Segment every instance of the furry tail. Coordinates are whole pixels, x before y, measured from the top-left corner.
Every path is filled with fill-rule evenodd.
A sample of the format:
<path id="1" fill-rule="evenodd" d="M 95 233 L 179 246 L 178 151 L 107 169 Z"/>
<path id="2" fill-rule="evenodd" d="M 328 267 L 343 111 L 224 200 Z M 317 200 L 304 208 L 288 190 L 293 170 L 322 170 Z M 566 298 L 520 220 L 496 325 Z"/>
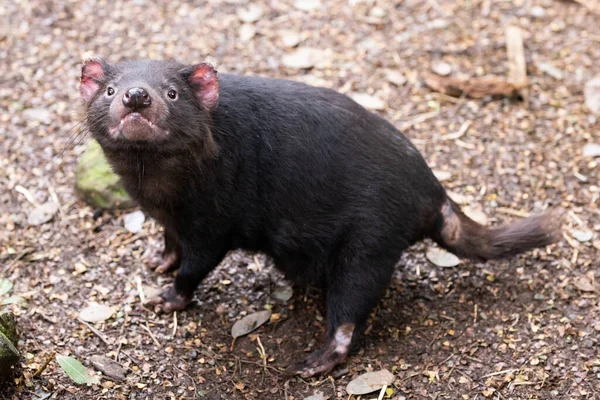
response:
<path id="1" fill-rule="evenodd" d="M 459 256 L 471 259 L 485 260 L 502 258 L 512 256 L 534 248 L 541 247 L 557 242 L 562 236 L 561 227 L 564 211 L 560 209 L 551 210 L 539 215 L 529 217 L 496 227 L 487 227 L 479 224 L 467 217 L 456 203 L 447 198 L 440 211 L 436 228 L 430 236 L 441 246 Z"/>

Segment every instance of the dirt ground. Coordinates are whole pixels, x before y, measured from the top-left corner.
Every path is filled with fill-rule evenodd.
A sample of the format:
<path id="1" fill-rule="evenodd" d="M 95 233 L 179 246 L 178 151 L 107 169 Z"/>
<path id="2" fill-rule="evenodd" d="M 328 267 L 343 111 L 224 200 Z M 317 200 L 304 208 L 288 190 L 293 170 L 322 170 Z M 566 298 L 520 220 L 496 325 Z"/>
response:
<path id="1" fill-rule="evenodd" d="M 386 368 L 396 375 L 391 399 L 600 399 L 600 301 L 597 293 L 600 215 L 597 159 L 582 157 L 584 144 L 598 142 L 599 122 L 584 105 L 583 84 L 600 72 L 600 16 L 574 1 L 407 0 L 393 1 L 262 0 L 251 3 L 263 11 L 240 12 L 249 6 L 243 0 L 141 1 L 8 1 L 0 6 L 0 276 L 15 283 L 14 293 L 27 298 L 28 307 L 13 306 L 21 328 L 22 376 L 0 386 L 0 399 L 302 399 L 321 391 L 325 399 L 349 399 L 345 386 L 360 373 Z M 274 301 L 269 294 L 284 281 L 264 255 L 235 252 L 202 284 L 190 309 L 175 316 L 158 316 L 141 305 L 137 285 L 160 286 L 173 280 L 148 270 L 145 262 L 161 245 L 158 225 L 150 221 L 134 236 L 123 228 L 123 212 L 102 212 L 86 206 L 74 192 L 75 165 L 87 137 L 78 134 L 82 117 L 78 89 L 81 58 L 95 53 L 112 62 L 134 58 L 175 58 L 187 64 L 209 59 L 220 71 L 288 78 L 333 88 L 348 94 L 369 93 L 384 103 L 378 111 L 413 139 L 433 169 L 447 172 L 444 185 L 473 207 L 482 209 L 491 225 L 519 217 L 514 215 L 560 205 L 571 211 L 564 230 L 569 240 L 502 262 L 475 263 L 463 261 L 457 268 L 437 268 L 424 257 L 428 242 L 416 246 L 403 256 L 388 292 L 373 313 L 359 348 L 332 376 L 305 380 L 286 376 L 281 369 L 321 344 L 326 325 L 319 293 L 297 286 L 289 302 Z M 444 61 L 456 76 L 507 75 L 504 24 L 522 27 L 530 82 L 526 100 L 449 98 L 422 85 L 421 74 Z M 89 367 L 92 354 L 108 355 L 128 371 L 125 382 L 102 377 L 100 385 L 75 385 L 52 357 L 53 353 L 73 356 Z M 267 307 L 280 316 L 232 345 L 230 326 L 244 315 Z M 33 207 L 21 187 L 39 204 L 56 197 L 62 207 L 51 223 L 28 227 L 26 220 Z M 118 313 L 108 321 L 95 324 L 96 335 L 76 317 L 90 301 L 118 307 Z M 298 48 L 321 49 L 312 68 L 295 69 L 284 59 Z M 594 230 L 595 238 L 581 243 L 571 237 L 574 228 Z M 48 358 L 52 360 L 38 377 L 32 376 Z M 468 128 L 461 137 L 451 136 L 462 128 Z"/>

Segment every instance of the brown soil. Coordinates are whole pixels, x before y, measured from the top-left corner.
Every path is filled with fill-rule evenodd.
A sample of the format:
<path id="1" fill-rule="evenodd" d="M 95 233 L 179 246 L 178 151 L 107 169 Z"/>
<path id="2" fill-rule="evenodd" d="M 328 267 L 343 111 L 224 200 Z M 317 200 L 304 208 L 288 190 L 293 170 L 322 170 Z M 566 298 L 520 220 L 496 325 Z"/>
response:
<path id="1" fill-rule="evenodd" d="M 363 372 L 385 368 L 396 374 L 392 399 L 591 399 L 600 397 L 600 302 L 598 296 L 598 235 L 600 220 L 597 161 L 581 156 L 584 144 L 598 141 L 599 124 L 583 104 L 583 83 L 600 73 L 600 16 L 573 1 L 324 1 L 313 11 L 298 10 L 293 1 L 257 1 L 264 11 L 253 25 L 257 34 L 245 42 L 240 37 L 241 22 L 235 11 L 246 6 L 244 1 L 67 1 L 5 2 L 0 10 L 0 109 L 0 186 L 0 276 L 15 283 L 14 293 L 27 297 L 28 307 L 14 307 L 22 333 L 22 376 L 0 386 L 0 399 L 35 399 L 47 392 L 54 399 L 302 399 L 320 390 L 329 399 L 347 399 L 346 383 Z M 136 236 L 123 229 L 122 212 L 97 212 L 78 200 L 73 188 L 76 160 L 85 139 L 80 133 L 81 110 L 78 95 L 79 61 L 88 54 L 102 55 L 110 61 L 139 57 L 174 58 L 190 64 L 208 58 L 222 71 L 296 79 L 350 93 L 371 93 L 387 104 L 380 112 L 414 139 L 432 168 L 452 173 L 445 187 L 470 198 L 469 205 L 481 207 L 493 224 L 513 218 L 501 210 L 537 211 L 544 205 L 561 205 L 571 212 L 566 232 L 580 223 L 597 233 L 589 243 L 564 242 L 504 262 L 462 263 L 456 268 L 436 268 L 424 256 L 427 243 L 416 246 L 403 257 L 392 284 L 370 320 L 366 334 L 346 365 L 327 377 L 303 380 L 283 375 L 282 367 L 320 345 L 325 327 L 320 294 L 300 287 L 286 305 L 271 299 L 269 293 L 282 279 L 265 256 L 235 252 L 202 284 L 190 309 L 173 316 L 158 316 L 141 305 L 137 290 L 138 276 L 145 285 L 162 286 L 173 279 L 150 271 L 143 263 L 159 246 L 159 228 L 150 220 Z M 523 28 L 530 86 L 526 102 L 502 99 L 455 99 L 431 91 L 421 83 L 420 74 L 440 59 L 452 65 L 456 76 L 507 75 L 503 23 L 512 23 Z M 128 380 L 121 382 L 102 377 L 100 385 L 76 386 L 54 360 L 36 379 L 31 376 L 54 353 L 72 356 L 91 368 L 90 355 L 107 354 L 128 370 Z M 298 70 L 282 66 L 282 56 L 295 50 L 282 45 L 283 29 L 306 36 L 300 46 L 328 50 L 313 69 Z M 232 344 L 230 328 L 241 316 L 270 306 L 280 317 Z M 39 204 L 56 195 L 62 208 L 53 221 L 40 226 L 27 226 L 26 219 L 33 206 L 17 188 L 25 187 Z M 119 307 L 118 315 L 96 326 L 108 343 L 77 320 L 77 313 L 91 301 Z M 40 107 L 50 114 L 47 122 L 32 121 L 23 110 Z M 388 69 L 404 75 L 408 81 L 399 87 L 386 78 Z M 445 140 L 441 136 L 457 132 L 465 122 L 472 124 L 462 138 Z M 585 277 L 597 290 L 584 292 L 575 285 Z M 259 355 L 261 345 L 266 353 L 266 365 Z M 562 76 L 547 71 L 552 64 Z"/>

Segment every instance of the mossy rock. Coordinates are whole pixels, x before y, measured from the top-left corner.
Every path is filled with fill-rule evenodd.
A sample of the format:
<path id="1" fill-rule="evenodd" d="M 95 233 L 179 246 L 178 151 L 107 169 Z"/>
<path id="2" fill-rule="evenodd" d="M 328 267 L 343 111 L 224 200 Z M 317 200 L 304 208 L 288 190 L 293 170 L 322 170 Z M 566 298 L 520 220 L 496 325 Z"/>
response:
<path id="1" fill-rule="evenodd" d="M 76 172 L 76 188 L 86 202 L 93 207 L 104 209 L 125 209 L 134 207 L 135 204 L 123 187 L 119 177 L 113 171 L 105 157 L 100 145 L 95 140 L 91 140 L 86 146 L 86 148 L 80 157 Z"/>
<path id="2" fill-rule="evenodd" d="M 20 354 L 17 348 L 18 334 L 16 327 L 16 323 L 14 315 L 9 310 L 0 310 L 0 380 L 8 378 L 11 374 L 13 370 L 13 366 L 19 361 Z"/>

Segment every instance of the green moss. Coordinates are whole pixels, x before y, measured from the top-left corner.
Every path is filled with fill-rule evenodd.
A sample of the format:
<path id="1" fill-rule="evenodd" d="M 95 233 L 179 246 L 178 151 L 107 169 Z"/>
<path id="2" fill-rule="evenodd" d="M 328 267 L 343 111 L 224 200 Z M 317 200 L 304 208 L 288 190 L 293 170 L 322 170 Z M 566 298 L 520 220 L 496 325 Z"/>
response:
<path id="1" fill-rule="evenodd" d="M 100 146 L 95 140 L 91 140 L 80 158 L 76 173 L 76 187 L 79 192 L 87 203 L 94 207 L 106 209 L 121 208 L 129 208 L 134 206 L 134 203 L 123 187 L 118 176 L 113 171 L 106 159 Z"/>
<path id="2" fill-rule="evenodd" d="M 12 366 L 18 362 L 20 354 L 16 347 L 18 338 L 16 327 L 16 322 L 13 314 L 7 310 L 2 310 L 0 313 L 0 380 L 9 377 L 12 370 Z"/>

